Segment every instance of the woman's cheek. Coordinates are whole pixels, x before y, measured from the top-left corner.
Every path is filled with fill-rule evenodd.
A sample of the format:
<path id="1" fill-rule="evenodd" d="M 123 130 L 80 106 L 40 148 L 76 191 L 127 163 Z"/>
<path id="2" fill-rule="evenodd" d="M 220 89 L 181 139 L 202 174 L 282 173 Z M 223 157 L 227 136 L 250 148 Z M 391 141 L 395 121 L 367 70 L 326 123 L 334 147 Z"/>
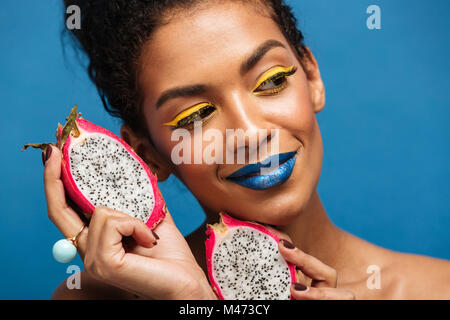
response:
<path id="1" fill-rule="evenodd" d="M 284 97 L 277 102 L 277 107 L 273 109 L 270 116 L 278 127 L 289 132 L 294 137 L 304 142 L 307 138 L 313 134 L 314 128 L 315 115 L 313 109 L 312 103 L 309 96 L 309 92 L 304 87 L 304 90 L 292 90 Z"/>
<path id="2" fill-rule="evenodd" d="M 216 180 L 216 169 L 217 165 L 215 164 L 208 165 L 208 164 L 203 163 L 201 164 L 181 164 L 176 167 L 177 175 L 181 180 L 188 188 L 192 192 L 199 197 L 206 191 L 208 193 L 217 187 L 213 185 Z"/>

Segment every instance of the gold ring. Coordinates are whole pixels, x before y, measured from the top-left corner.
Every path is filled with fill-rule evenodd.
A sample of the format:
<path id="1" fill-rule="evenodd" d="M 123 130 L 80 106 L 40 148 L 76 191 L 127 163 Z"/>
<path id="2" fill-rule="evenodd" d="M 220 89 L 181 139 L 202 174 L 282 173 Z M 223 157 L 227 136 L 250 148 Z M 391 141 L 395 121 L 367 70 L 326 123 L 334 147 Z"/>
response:
<path id="1" fill-rule="evenodd" d="M 74 237 L 70 238 L 66 238 L 66 240 L 70 241 L 77 249 L 78 239 L 79 236 L 86 226 L 87 225 L 83 225 L 79 231 Z"/>

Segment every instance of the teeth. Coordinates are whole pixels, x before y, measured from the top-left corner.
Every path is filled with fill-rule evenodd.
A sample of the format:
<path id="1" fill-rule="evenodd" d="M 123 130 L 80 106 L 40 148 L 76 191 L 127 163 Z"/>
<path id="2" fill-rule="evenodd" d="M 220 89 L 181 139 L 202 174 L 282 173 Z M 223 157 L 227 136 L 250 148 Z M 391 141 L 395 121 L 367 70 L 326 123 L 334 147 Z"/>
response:
<path id="1" fill-rule="evenodd" d="M 278 158 L 276 163 L 275 160 L 277 155 L 274 155 L 267 158 L 260 163 L 252 163 L 242 167 L 227 177 L 232 179 L 237 178 L 237 179 L 263 175 L 269 174 L 278 168 L 283 164 L 291 159 L 298 152 L 289 152 L 291 153 L 285 154 Z M 251 173 L 242 174 L 243 171 L 250 171 Z M 290 158 L 285 158 L 287 154 Z M 251 171 L 259 170 L 256 172 L 251 172 Z"/>
<path id="2" fill-rule="evenodd" d="M 266 175 L 270 174 L 279 168 L 282 164 L 286 162 L 287 160 L 282 163 L 280 163 L 276 166 L 272 167 L 261 167 L 260 171 L 258 172 L 245 175 L 238 177 L 235 178 L 248 178 L 256 176 Z"/>

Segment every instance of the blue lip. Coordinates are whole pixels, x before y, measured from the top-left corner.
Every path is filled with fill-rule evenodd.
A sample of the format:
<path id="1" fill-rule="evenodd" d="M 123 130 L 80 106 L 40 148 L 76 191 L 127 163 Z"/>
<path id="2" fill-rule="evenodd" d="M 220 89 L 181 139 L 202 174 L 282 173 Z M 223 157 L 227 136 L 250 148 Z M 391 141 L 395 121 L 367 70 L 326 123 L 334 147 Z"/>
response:
<path id="1" fill-rule="evenodd" d="M 235 178 L 257 173 L 261 173 L 261 168 L 269 168 L 272 162 L 274 162 L 278 157 L 278 163 L 282 163 L 289 159 L 293 157 L 296 153 L 295 151 L 291 152 L 288 152 L 274 155 L 266 159 L 262 162 L 247 165 L 241 168 L 230 175 L 229 174 L 228 178 Z"/>
<path id="2" fill-rule="evenodd" d="M 229 180 L 245 187 L 257 190 L 263 190 L 282 184 L 290 177 L 296 160 L 296 151 L 274 155 L 260 163 L 250 164 L 236 171 L 226 178 Z M 276 169 L 264 175 L 260 174 L 262 168 L 268 168 L 277 156 L 278 158 L 278 163 L 282 163 Z"/>

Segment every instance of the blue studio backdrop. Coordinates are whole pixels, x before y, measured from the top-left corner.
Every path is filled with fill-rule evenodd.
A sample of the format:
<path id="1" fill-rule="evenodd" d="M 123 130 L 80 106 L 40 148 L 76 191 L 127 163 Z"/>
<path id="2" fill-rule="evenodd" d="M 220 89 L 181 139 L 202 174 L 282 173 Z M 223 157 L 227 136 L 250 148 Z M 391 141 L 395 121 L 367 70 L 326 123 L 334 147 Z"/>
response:
<path id="1" fill-rule="evenodd" d="M 316 56 L 326 88 L 326 106 L 318 117 L 324 144 L 324 159 L 319 192 L 329 216 L 336 225 L 366 240 L 389 249 L 450 259 L 449 169 L 450 113 L 450 80 L 449 1 L 373 0 L 323 1 L 291 1 L 308 45 Z M 51 255 L 52 244 L 62 236 L 47 217 L 43 186 L 41 155 L 39 151 L 20 152 L 23 143 L 54 140 L 55 124 L 63 121 L 71 107 L 76 103 L 88 119 L 119 134 L 120 122 L 105 113 L 94 87 L 68 44 L 64 57 L 60 34 L 64 25 L 62 0 L 2 0 L 0 4 L 0 99 L 2 106 L 0 133 L 2 147 L 0 196 L 2 209 L 0 216 L 0 299 L 48 299 L 57 285 L 68 276 L 67 265 L 56 262 Z M 198 203 L 178 180 L 172 178 L 159 184 L 177 225 L 185 236 L 201 224 L 204 216 Z M 373 3 L 381 8 L 381 29 L 369 29 L 366 24 L 369 15 L 365 10 Z M 73 263 L 82 268 L 82 262 L 78 256 Z"/>

